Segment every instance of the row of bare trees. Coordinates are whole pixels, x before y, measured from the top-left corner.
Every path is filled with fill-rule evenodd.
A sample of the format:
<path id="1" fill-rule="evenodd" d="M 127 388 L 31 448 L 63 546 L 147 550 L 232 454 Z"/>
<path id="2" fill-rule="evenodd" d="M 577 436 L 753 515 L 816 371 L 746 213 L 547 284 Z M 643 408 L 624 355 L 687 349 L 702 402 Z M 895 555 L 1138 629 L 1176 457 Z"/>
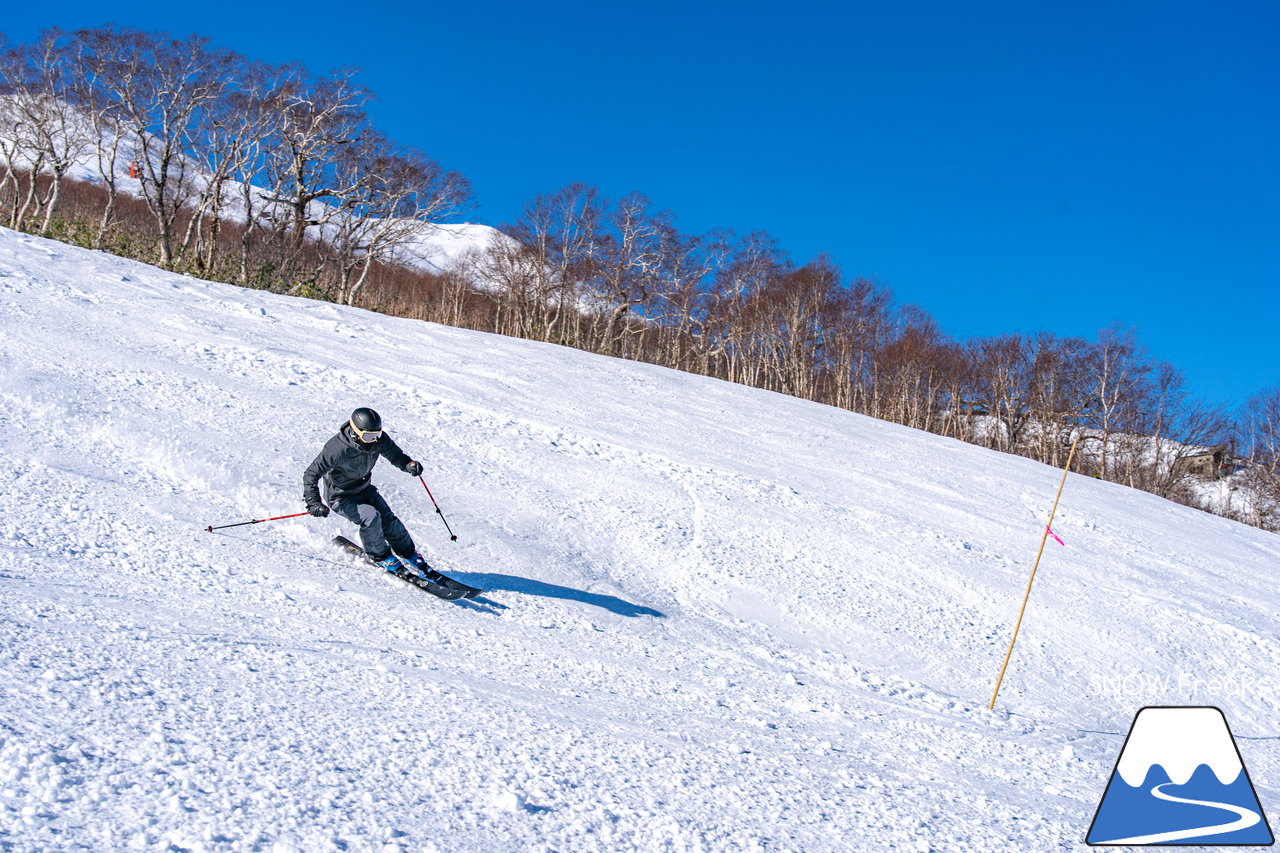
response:
<path id="1" fill-rule="evenodd" d="M 0 207 L 8 226 L 49 234 L 57 222 L 64 181 L 77 164 L 92 161 L 89 177 L 103 188 L 101 210 L 88 245 L 111 249 L 122 194 L 143 199 L 151 215 L 149 260 L 165 267 L 231 279 L 249 285 L 355 303 L 375 264 L 388 261 L 420 235 L 424 224 L 458 213 L 471 202 L 468 182 L 419 151 L 393 142 L 373 126 L 364 109 L 372 96 L 346 71 L 315 78 L 299 65 L 268 65 L 213 46 L 206 39 L 103 28 L 66 33 L 48 30 L 35 45 L 19 45 L 0 52 Z"/>
<path id="2" fill-rule="evenodd" d="M 1280 389 L 1253 399 L 1236 420 L 1191 399 L 1177 370 L 1147 353 L 1130 330 L 1107 329 L 1093 341 L 1041 332 L 954 341 L 919 307 L 895 304 L 889 291 L 867 279 L 849 279 L 826 257 L 795 265 L 767 234 L 682 234 L 671 215 L 637 192 L 614 201 L 581 183 L 535 197 L 502 235 L 436 277 L 401 263 L 426 224 L 458 214 L 471 200 L 466 180 L 377 132 L 363 110 L 372 96 L 346 71 L 315 79 L 297 65 L 269 66 L 208 45 L 205 39 L 102 29 L 46 33 L 37 44 L 0 51 L 0 211 L 9 226 L 58 236 L 208 277 L 652 362 L 800 397 L 1059 465 L 1072 438 L 1082 437 L 1077 469 L 1187 503 L 1204 503 L 1186 458 L 1228 443 L 1245 463 L 1247 495 L 1205 507 L 1280 530 Z M 71 174 L 89 161 L 91 185 Z M 124 240 L 143 232 L 145 244 Z"/>
<path id="3" fill-rule="evenodd" d="M 1280 404 L 1252 401 L 1236 423 L 1229 414 L 1191 398 L 1180 372 L 1147 352 L 1131 330 L 1109 327 L 1090 340 L 1047 333 L 1002 335 L 959 342 L 946 336 L 922 308 L 895 305 L 889 291 L 866 279 L 848 280 L 825 256 L 796 266 L 766 234 L 681 234 L 670 216 L 637 193 L 612 202 L 593 187 L 577 184 L 533 198 L 502 240 L 466 260 L 459 281 L 486 281 L 494 308 L 488 329 L 652 362 L 818 401 L 1060 466 L 1073 437 L 1081 438 L 1077 469 L 1183 502 L 1225 510 L 1263 526 L 1280 527 L 1274 513 L 1261 512 L 1252 500 L 1209 504 L 1203 468 L 1183 464 L 1216 448 L 1217 472 L 1275 465 L 1275 450 L 1248 435 L 1272 435 L 1263 428 L 1280 420 Z M 1250 463 L 1243 447 L 1257 447 L 1259 466 Z"/>

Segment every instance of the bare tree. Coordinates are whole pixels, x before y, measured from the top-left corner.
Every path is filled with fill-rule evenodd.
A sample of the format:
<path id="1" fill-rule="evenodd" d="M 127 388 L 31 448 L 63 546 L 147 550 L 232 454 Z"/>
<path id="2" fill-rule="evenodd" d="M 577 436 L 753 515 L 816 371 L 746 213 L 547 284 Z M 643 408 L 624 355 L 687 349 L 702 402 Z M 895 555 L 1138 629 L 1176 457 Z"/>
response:
<path id="1" fill-rule="evenodd" d="M 95 249 L 101 249 L 115 218 L 119 193 L 118 180 L 120 172 L 120 161 L 127 143 L 120 105 L 97 85 L 94 78 L 92 57 L 99 46 L 100 31 L 79 31 L 74 35 L 71 46 L 77 71 L 71 89 L 72 100 L 80 110 L 87 124 L 93 144 L 91 146 L 98 173 L 105 191 L 105 201 L 92 244 Z"/>
<path id="2" fill-rule="evenodd" d="M 470 250 L 457 259 L 444 271 L 450 283 L 459 280 L 473 283 L 477 287 L 493 296 L 495 316 L 490 330 L 500 334 L 509 334 L 522 337 L 535 337 L 534 320 L 537 315 L 537 283 L 546 278 L 547 270 L 537 259 L 533 248 L 502 233 L 482 248 Z M 455 316 L 460 307 L 456 298 L 451 300 L 446 313 Z M 504 326 L 509 319 L 515 323 L 510 330 Z"/>
<path id="3" fill-rule="evenodd" d="M 828 356 L 842 310 L 841 276 L 838 269 L 823 255 L 808 264 L 767 282 L 765 289 L 754 295 L 751 306 L 753 331 L 747 336 L 759 369 L 755 382 L 766 388 L 810 399 L 817 399 L 822 377 L 830 371 Z"/>
<path id="4" fill-rule="evenodd" d="M 371 93 L 354 82 L 354 71 L 339 71 L 313 84 L 300 75 L 282 81 L 276 96 L 277 108 L 272 114 L 274 121 L 264 148 L 266 166 L 263 173 L 269 184 L 268 197 L 273 209 L 266 212 L 275 221 L 275 234 L 282 252 L 278 263 L 283 275 L 298 277 L 288 292 L 296 292 L 319 277 L 319 268 L 304 275 L 297 266 L 309 232 L 323 240 L 323 230 L 341 211 L 340 203 L 328 204 L 350 196 L 357 191 L 350 172 L 339 175 L 337 168 L 344 146 L 356 144 L 370 129 L 363 107 L 371 98 Z"/>
<path id="5" fill-rule="evenodd" d="M 263 106 L 263 90 L 277 70 L 227 51 L 220 61 L 235 70 L 234 80 L 203 104 L 186 130 L 184 144 L 193 162 L 199 166 L 200 177 L 194 184 L 190 219 L 177 251 L 179 258 L 192 252 L 198 269 L 213 267 L 215 248 L 229 202 L 228 190 L 237 180 L 250 185 L 261 169 L 261 149 L 269 112 Z M 256 193 L 242 186 L 241 192 L 231 192 L 232 197 L 238 196 L 251 214 L 257 203 Z"/>
<path id="6" fill-rule="evenodd" d="M 1031 418 L 1031 351 L 1027 339 L 1018 334 L 1007 334 L 977 340 L 972 344 L 977 383 L 977 396 L 991 425 L 983 438 L 986 445 L 1009 452 L 1017 452 Z"/>
<path id="7" fill-rule="evenodd" d="M 1033 447 L 1028 448 L 1032 457 L 1055 467 L 1061 467 L 1073 433 L 1083 422 L 1088 405 L 1091 348 L 1085 340 L 1078 338 L 1060 338 L 1048 332 L 1039 332 L 1031 342 L 1030 384 L 1028 396 Z"/>
<path id="8" fill-rule="evenodd" d="M 761 325 L 759 305 L 764 295 L 772 289 L 775 283 L 791 271 L 792 265 L 771 236 L 755 231 L 738 243 L 715 278 L 714 295 L 708 309 L 707 331 L 708 339 L 707 350 L 708 360 L 721 360 L 723 367 L 712 372 L 735 383 L 759 385 L 760 361 L 756 357 L 758 335 Z"/>
<path id="9" fill-rule="evenodd" d="M 706 372 L 708 336 L 709 305 L 719 296 L 713 285 L 715 273 L 724 265 L 728 254 L 731 236 L 726 232 L 719 231 L 697 236 L 682 235 L 671 229 L 667 236 L 668 275 L 659 293 L 655 295 L 655 319 L 663 330 L 665 343 L 660 356 L 661 363 L 689 372 Z"/>
<path id="10" fill-rule="evenodd" d="M 590 285 L 602 303 L 606 312 L 600 350 L 605 353 L 625 355 L 623 344 L 626 320 L 638 306 L 645 305 L 665 277 L 665 235 L 670 226 L 670 214 L 651 212 L 649 199 L 641 194 L 632 193 L 623 198 L 607 215 L 609 230 L 598 245 Z"/>
<path id="11" fill-rule="evenodd" d="M 939 354 L 944 379 L 943 414 L 936 428 L 941 434 L 972 443 L 979 443 L 979 438 L 975 431 L 978 381 L 976 365 L 970 349 L 962 344 L 947 342 Z"/>
<path id="12" fill-rule="evenodd" d="M 339 184 L 352 188 L 339 200 L 342 214 L 333 220 L 333 232 L 326 243 L 334 249 L 334 262 L 339 272 L 338 301 L 354 305 L 374 262 L 402 259 L 413 252 L 409 244 L 423 236 L 435 220 L 457 214 L 470 200 L 470 186 L 457 172 L 445 172 L 437 162 L 417 150 L 401 148 L 375 131 L 369 131 L 358 141 L 343 148 L 335 170 Z"/>
<path id="13" fill-rule="evenodd" d="M 884 397 L 887 404 L 882 416 L 890 420 L 922 430 L 934 430 L 936 419 L 941 417 L 946 391 L 947 379 L 945 371 L 946 342 L 935 321 L 918 306 L 908 305 L 901 308 L 896 337 L 883 348 L 879 358 L 881 374 L 885 382 Z"/>
<path id="14" fill-rule="evenodd" d="M 66 99 L 72 74 L 68 70 L 66 39 L 56 29 L 44 32 L 36 45 L 22 45 L 5 52 L 0 59 L 0 87 L 4 101 L 0 109 L 0 132 L 5 138 L 0 144 L 0 157 L 4 157 L 6 172 L 0 190 L 13 192 L 9 224 L 16 229 L 24 228 L 29 215 L 40 215 L 39 234 L 47 234 L 58 208 L 66 174 L 89 147 L 89 138 L 78 112 Z M 50 177 L 45 189 L 41 190 L 41 177 L 46 174 Z"/>
<path id="15" fill-rule="evenodd" d="M 177 38 L 131 31 L 81 31 L 80 40 L 90 46 L 83 63 L 136 140 L 142 170 L 141 193 L 157 223 L 159 264 L 168 268 L 173 262 L 176 219 L 193 194 L 189 173 L 192 164 L 186 150 L 199 114 L 224 93 L 235 56 L 229 52 L 211 48 L 207 39 L 196 36 Z"/>
<path id="16" fill-rule="evenodd" d="M 1269 530 L 1280 531 L 1280 384 L 1250 398 L 1243 407 L 1238 419 L 1241 449 L 1247 458 L 1247 465 L 1240 478 L 1246 501 L 1241 513 L 1243 520 Z"/>
<path id="17" fill-rule="evenodd" d="M 238 257 L 238 280 L 242 285 L 258 284 L 265 287 L 270 281 L 253 281 L 253 259 L 265 233 L 268 239 L 275 233 L 271 212 L 275 205 L 269 194 L 259 187 L 259 179 L 266 176 L 269 162 L 274 162 L 267 154 L 279 144 L 280 113 L 295 97 L 306 75 L 303 69 L 295 64 L 276 66 L 253 62 L 241 67 L 237 88 L 229 94 L 230 106 L 240 122 L 232 133 L 237 142 L 226 158 L 228 177 L 237 187 L 238 218 L 242 227 Z"/>
<path id="18" fill-rule="evenodd" d="M 67 173 L 90 148 L 91 138 L 83 116 L 70 100 L 72 83 L 76 76 L 66 36 L 54 28 L 43 33 L 36 45 L 19 48 L 12 67 L 23 74 L 12 95 L 23 118 L 23 124 L 36 151 L 38 164 L 31 173 L 32 189 L 40 172 L 47 171 L 50 177 L 46 193 L 34 192 L 29 196 L 35 203 L 36 210 L 43 213 L 37 233 L 47 235 L 59 205 Z"/>
<path id="19" fill-rule="evenodd" d="M 1126 445 L 1123 449 L 1126 456 L 1132 453 L 1125 436 L 1133 434 L 1135 416 L 1141 387 L 1150 371 L 1145 352 L 1140 346 L 1133 331 L 1112 327 L 1102 331 L 1094 348 L 1094 377 L 1090 405 L 1091 419 L 1097 430 L 1100 443 L 1099 459 L 1100 477 L 1112 480 L 1115 474 L 1113 460 L 1117 442 Z"/>
<path id="20" fill-rule="evenodd" d="M 868 279 L 858 278 L 846 288 L 843 317 L 839 326 L 834 348 L 843 389 L 837 394 L 848 399 L 847 408 L 870 416 L 879 411 L 887 387 L 883 377 L 883 353 L 893 338 L 891 312 L 892 293 Z"/>
<path id="21" fill-rule="evenodd" d="M 3 160 L 4 173 L 0 178 L 0 204 L 8 209 L 7 223 L 10 228 L 17 230 L 37 191 L 35 179 L 42 164 L 39 159 L 34 129 L 30 127 L 28 114 L 21 104 L 29 97 L 26 85 L 28 77 L 24 53 L 17 49 L 0 51 L 0 156 Z"/>
<path id="22" fill-rule="evenodd" d="M 583 340 L 582 321 L 589 308 L 586 299 L 585 284 L 595 264 L 603 237 L 604 200 L 597 189 L 581 183 L 574 183 L 553 192 L 538 195 L 526 205 L 520 219 L 504 231 L 524 250 L 517 256 L 512 256 L 512 245 L 499 240 L 490 247 L 496 255 L 490 266 L 494 274 L 493 279 L 503 290 L 502 308 L 510 317 L 512 328 L 548 340 L 573 341 L 581 345 Z"/>
<path id="23" fill-rule="evenodd" d="M 782 254 L 773 238 L 761 232 L 754 232 L 737 241 L 728 233 L 710 235 L 713 264 L 709 280 L 700 301 L 702 306 L 690 328 L 699 372 L 724 378 L 731 374 L 732 351 L 743 333 L 740 317 L 749 293 L 759 289 L 783 263 Z"/>

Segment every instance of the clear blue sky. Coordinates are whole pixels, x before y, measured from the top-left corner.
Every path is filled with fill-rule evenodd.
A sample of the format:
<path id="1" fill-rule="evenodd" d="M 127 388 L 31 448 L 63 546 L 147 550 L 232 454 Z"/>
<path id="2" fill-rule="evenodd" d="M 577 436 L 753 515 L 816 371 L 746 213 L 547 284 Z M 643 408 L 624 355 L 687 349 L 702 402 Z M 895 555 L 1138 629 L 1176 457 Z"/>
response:
<path id="1" fill-rule="evenodd" d="M 379 98 L 372 115 L 390 135 L 425 150 L 472 181 L 480 204 L 473 219 L 495 224 L 512 220 L 530 197 L 576 180 L 596 185 L 613 198 L 637 189 L 674 212 L 683 231 L 765 229 L 799 262 L 825 251 L 849 274 L 869 277 L 892 289 L 898 302 L 918 303 L 956 337 L 1039 330 L 1089 337 L 1114 322 L 1134 327 L 1151 352 L 1182 369 L 1197 397 L 1228 406 L 1280 381 L 1280 63 L 1280 5 L 1275 2 L 1074 2 L 676 3 L 417 3 L 31 4 L 8 10 L 0 27 L 13 41 L 28 41 L 44 28 L 116 25 L 207 35 L 217 43 L 268 61 L 301 60 L 317 72 L 352 65 Z"/>

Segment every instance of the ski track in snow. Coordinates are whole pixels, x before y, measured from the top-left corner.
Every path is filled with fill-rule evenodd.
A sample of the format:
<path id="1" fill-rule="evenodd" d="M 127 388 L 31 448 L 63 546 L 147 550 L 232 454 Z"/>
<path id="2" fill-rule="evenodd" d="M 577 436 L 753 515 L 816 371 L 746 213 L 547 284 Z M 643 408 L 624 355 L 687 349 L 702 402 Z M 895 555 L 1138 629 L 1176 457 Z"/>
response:
<path id="1" fill-rule="evenodd" d="M 1036 464 L 794 399 L 640 364 L 199 281 L 0 229 L 0 446 L 7 473 L 0 503 L 0 850 L 1079 850 L 1133 712 L 1145 704 L 1219 704 L 1233 724 L 1264 804 L 1279 755 L 1275 679 L 1280 667 L 1276 537 L 1106 483 L 1070 477 L 1054 525 L 1069 547 L 1048 550 L 997 713 L 985 710 L 1060 473 Z M 439 569 L 489 591 L 475 602 L 447 604 L 366 568 L 327 544 L 344 523 L 300 518 L 206 534 L 204 526 L 299 511 L 301 471 L 354 406 L 378 408 L 394 438 L 417 460 L 460 540 L 451 544 L 417 482 L 383 463 L 374 479 Z M 1218 676 L 1246 689 L 1217 693 L 1203 682 Z M 1142 689 L 1108 690 L 1125 676 Z"/>

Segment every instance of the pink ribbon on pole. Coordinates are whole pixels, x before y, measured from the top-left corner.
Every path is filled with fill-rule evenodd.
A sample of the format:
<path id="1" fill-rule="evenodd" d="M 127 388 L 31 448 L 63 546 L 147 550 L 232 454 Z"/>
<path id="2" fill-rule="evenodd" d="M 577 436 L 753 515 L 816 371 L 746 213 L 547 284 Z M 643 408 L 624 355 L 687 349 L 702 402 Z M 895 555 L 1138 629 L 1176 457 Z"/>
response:
<path id="1" fill-rule="evenodd" d="M 1046 530 L 1049 536 L 1050 536 L 1060 545 L 1065 546 L 1065 542 L 1054 533 L 1048 525 L 1046 525 Z"/>

